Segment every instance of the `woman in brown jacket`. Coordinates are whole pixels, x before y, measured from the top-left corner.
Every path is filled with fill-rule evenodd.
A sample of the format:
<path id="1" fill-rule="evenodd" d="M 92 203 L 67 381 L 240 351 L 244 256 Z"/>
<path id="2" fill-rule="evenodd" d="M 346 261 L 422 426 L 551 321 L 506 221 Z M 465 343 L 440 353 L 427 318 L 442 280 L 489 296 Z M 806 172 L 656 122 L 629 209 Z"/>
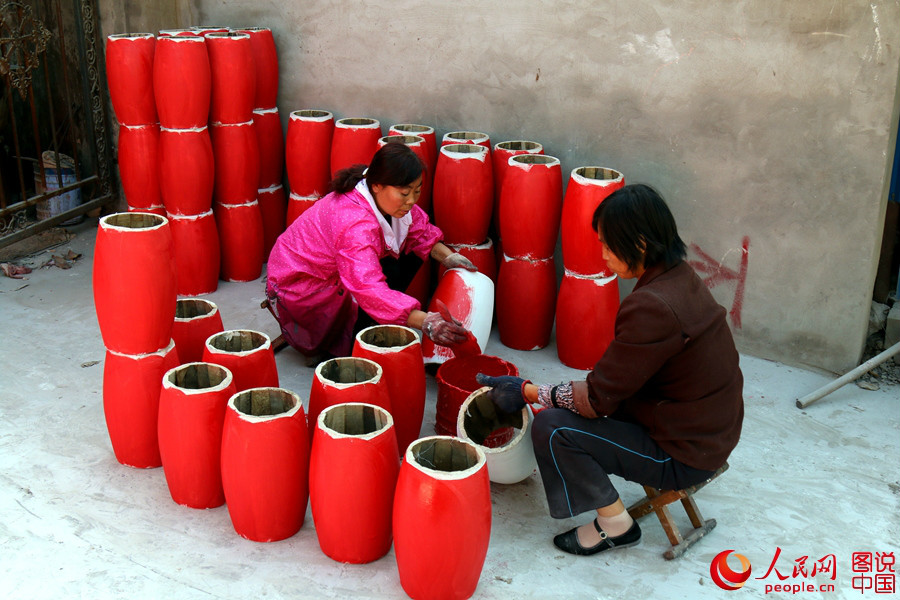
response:
<path id="1" fill-rule="evenodd" d="M 594 521 L 556 536 L 553 544 L 571 554 L 588 555 L 640 542 L 640 527 L 633 521 L 607 475 L 614 474 L 631 481 L 661 489 L 680 489 L 705 481 L 722 465 L 739 440 L 743 416 L 742 379 L 737 352 L 726 319 L 726 313 L 685 260 L 685 248 L 668 207 L 656 191 L 645 185 L 629 185 L 611 194 L 596 210 L 592 223 L 604 245 L 604 260 L 618 277 L 638 280 L 632 292 L 621 303 L 615 322 L 615 338 L 585 380 L 556 385 L 536 385 L 518 377 L 478 377 L 481 384 L 493 387 L 490 395 L 499 409 L 513 413 L 529 402 L 548 407 L 535 416 L 532 437 L 551 516 L 565 518 L 596 510 Z"/>

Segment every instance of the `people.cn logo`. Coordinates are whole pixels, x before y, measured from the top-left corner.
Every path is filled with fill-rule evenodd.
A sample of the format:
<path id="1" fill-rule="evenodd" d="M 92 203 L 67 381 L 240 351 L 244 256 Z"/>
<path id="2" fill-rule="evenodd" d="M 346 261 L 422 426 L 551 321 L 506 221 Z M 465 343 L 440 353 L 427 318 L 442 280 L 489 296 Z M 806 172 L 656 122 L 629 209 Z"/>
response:
<path id="1" fill-rule="evenodd" d="M 722 589 L 731 591 L 739 589 L 745 584 L 751 573 L 751 566 L 749 561 L 745 556 L 736 553 L 732 550 L 725 550 L 714 557 L 710 565 L 710 575 L 714 582 Z M 741 571 L 736 571 L 729 567 L 727 563 L 727 557 L 733 553 L 738 558 L 741 564 Z"/>

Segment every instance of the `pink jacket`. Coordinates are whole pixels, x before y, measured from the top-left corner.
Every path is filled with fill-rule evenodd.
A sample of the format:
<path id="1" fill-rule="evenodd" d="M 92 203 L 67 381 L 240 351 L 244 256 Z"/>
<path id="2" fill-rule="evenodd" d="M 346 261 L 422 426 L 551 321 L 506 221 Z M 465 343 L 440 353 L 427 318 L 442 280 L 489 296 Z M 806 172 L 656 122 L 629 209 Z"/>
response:
<path id="1" fill-rule="evenodd" d="M 352 332 L 359 306 L 376 321 L 387 324 L 406 324 L 410 311 L 422 308 L 416 299 L 388 287 L 379 260 L 393 254 L 387 245 L 377 217 L 364 197 L 355 189 L 344 195 L 330 194 L 322 198 L 295 220 L 277 240 L 268 259 L 267 272 L 267 296 L 276 300 L 275 308 L 287 341 L 304 353 L 310 354 L 325 350 L 337 356 L 348 355 L 352 347 Z M 412 220 L 400 252 L 414 253 L 425 260 L 443 236 L 440 230 L 429 222 L 427 214 L 415 205 L 410 213 Z"/>

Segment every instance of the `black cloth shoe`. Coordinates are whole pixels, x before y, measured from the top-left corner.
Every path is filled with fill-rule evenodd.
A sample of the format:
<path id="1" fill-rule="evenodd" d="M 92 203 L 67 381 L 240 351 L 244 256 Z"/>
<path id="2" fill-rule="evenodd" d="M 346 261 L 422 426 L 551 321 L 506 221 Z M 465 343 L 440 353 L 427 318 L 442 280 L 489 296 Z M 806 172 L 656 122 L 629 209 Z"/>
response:
<path id="1" fill-rule="evenodd" d="M 619 536 L 611 537 L 603 531 L 596 519 L 592 523 L 602 538 L 600 542 L 592 547 L 585 548 L 578 542 L 577 527 L 554 537 L 554 545 L 565 552 L 577 555 L 591 555 L 614 548 L 622 548 L 637 545 L 641 540 L 641 530 L 636 520 L 627 532 Z"/>

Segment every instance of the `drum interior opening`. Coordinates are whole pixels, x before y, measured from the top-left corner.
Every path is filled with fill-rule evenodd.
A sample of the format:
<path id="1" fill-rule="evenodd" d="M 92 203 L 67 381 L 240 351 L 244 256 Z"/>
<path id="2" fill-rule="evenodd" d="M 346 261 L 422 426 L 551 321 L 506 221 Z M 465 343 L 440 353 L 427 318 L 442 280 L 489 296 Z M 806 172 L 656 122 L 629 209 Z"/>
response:
<path id="1" fill-rule="evenodd" d="M 403 347 L 415 341 L 417 337 L 413 331 L 400 327 L 380 326 L 366 330 L 360 334 L 360 339 L 364 342 L 370 345 L 383 348 Z"/>
<path id="2" fill-rule="evenodd" d="M 374 379 L 378 372 L 378 365 L 369 361 L 365 361 L 354 358 L 335 358 L 321 364 L 321 375 L 326 379 L 336 383 L 362 383 L 370 381 Z"/>
<path id="3" fill-rule="evenodd" d="M 266 337 L 261 333 L 252 331 L 240 330 L 238 331 L 227 331 L 215 336 L 209 343 L 218 350 L 225 352 L 243 352 L 253 350 L 262 347 L 266 341 Z"/>
<path id="4" fill-rule="evenodd" d="M 556 158 L 551 156 L 534 154 L 527 154 L 523 155 L 519 155 L 512 158 L 515 162 L 527 164 L 549 164 L 559 162 Z"/>
<path id="5" fill-rule="evenodd" d="M 176 312 L 175 317 L 179 319 L 189 319 L 207 315 L 213 312 L 213 307 L 211 303 L 205 300 L 193 299 L 179 299 L 176 303 Z"/>
<path id="6" fill-rule="evenodd" d="M 447 152 L 451 152 L 467 154 L 484 154 L 487 150 L 485 147 L 473 144 L 449 144 L 445 147 Z"/>
<path id="7" fill-rule="evenodd" d="M 447 137 L 451 139 L 459 139 L 464 140 L 477 139 L 481 139 L 485 137 L 485 134 L 480 132 L 461 131 L 457 132 L 451 132 L 447 134 Z"/>
<path id="8" fill-rule="evenodd" d="M 300 117 L 320 118 L 327 117 L 331 114 L 327 111 L 319 110 L 300 110 L 296 112 Z"/>
<path id="9" fill-rule="evenodd" d="M 376 121 L 370 118 L 344 118 L 339 121 L 341 124 L 354 126 L 367 125 L 374 125 Z"/>
<path id="10" fill-rule="evenodd" d="M 522 412 L 506 413 L 499 411 L 485 392 L 481 392 L 467 405 L 465 414 L 463 418 L 463 427 L 468 438 L 476 444 L 483 446 L 487 445 L 486 441 L 491 434 L 499 430 L 511 427 L 521 430 L 524 426 Z"/>
<path id="11" fill-rule="evenodd" d="M 474 447 L 458 439 L 446 438 L 431 438 L 414 443 L 411 448 L 414 459 L 419 465 L 433 470 L 446 472 L 463 471 L 472 467 L 478 463 L 478 453 Z"/>
<path id="12" fill-rule="evenodd" d="M 409 124 L 401 124 L 393 127 L 393 129 L 400 131 L 413 132 L 418 133 L 427 132 L 431 130 L 431 128 L 426 126 L 421 125 Z"/>
<path id="13" fill-rule="evenodd" d="M 154 214 L 135 212 L 129 212 L 125 213 L 120 213 L 107 217 L 105 222 L 112 226 L 134 229 L 138 229 L 155 227 L 164 223 L 163 217 Z"/>
<path id="14" fill-rule="evenodd" d="M 354 404 L 342 404 L 329 408 L 323 418 L 324 425 L 334 431 L 346 435 L 365 435 L 379 431 L 388 426 L 388 417 L 384 411 L 373 406 Z"/>
<path id="15" fill-rule="evenodd" d="M 241 413 L 253 416 L 273 416 L 285 413 L 293 409 L 297 401 L 296 397 L 284 390 L 278 389 L 255 389 L 242 392 L 234 399 L 234 406 Z"/>
<path id="16" fill-rule="evenodd" d="M 530 151 L 540 149 L 540 144 L 530 141 L 510 141 L 508 142 L 501 142 L 498 146 L 503 149 L 514 151 Z"/>
<path id="17" fill-rule="evenodd" d="M 423 141 L 422 137 L 411 135 L 390 135 L 383 138 L 384 143 L 389 143 L 394 142 L 401 143 L 407 145 L 418 143 Z"/>
<path id="18" fill-rule="evenodd" d="M 614 180 L 622 176 L 619 172 L 612 169 L 599 167 L 583 167 L 576 170 L 577 173 L 582 176 L 589 179 L 606 180 Z"/>
<path id="19" fill-rule="evenodd" d="M 223 367 L 208 363 L 193 363 L 177 369 L 168 376 L 169 383 L 183 389 L 192 389 L 196 390 L 212 388 L 220 385 L 227 378 L 227 372 Z"/>

